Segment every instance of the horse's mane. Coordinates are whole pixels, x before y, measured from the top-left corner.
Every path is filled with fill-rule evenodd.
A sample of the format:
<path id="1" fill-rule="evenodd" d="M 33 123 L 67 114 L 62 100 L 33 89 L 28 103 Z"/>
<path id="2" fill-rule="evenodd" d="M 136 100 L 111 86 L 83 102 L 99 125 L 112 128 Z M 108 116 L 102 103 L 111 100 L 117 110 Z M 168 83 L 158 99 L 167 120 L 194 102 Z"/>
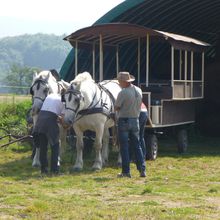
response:
<path id="1" fill-rule="evenodd" d="M 49 71 L 45 70 L 43 71 L 42 71 L 38 73 L 38 77 L 40 77 L 44 78 L 48 76 Z"/>
<path id="2" fill-rule="evenodd" d="M 93 81 L 92 77 L 89 72 L 82 72 L 84 73 L 80 73 L 75 77 L 76 78 L 69 83 L 72 84 L 80 84 L 82 82 L 86 81 L 90 81 L 94 82 L 94 79 Z"/>
<path id="3" fill-rule="evenodd" d="M 34 82 L 39 79 L 46 80 L 46 81 L 50 80 L 56 82 L 56 79 L 55 78 L 50 71 L 46 70 L 42 71 L 35 75 L 34 79 L 33 77 L 33 82 Z M 48 77 L 49 75 L 49 79 Z"/>

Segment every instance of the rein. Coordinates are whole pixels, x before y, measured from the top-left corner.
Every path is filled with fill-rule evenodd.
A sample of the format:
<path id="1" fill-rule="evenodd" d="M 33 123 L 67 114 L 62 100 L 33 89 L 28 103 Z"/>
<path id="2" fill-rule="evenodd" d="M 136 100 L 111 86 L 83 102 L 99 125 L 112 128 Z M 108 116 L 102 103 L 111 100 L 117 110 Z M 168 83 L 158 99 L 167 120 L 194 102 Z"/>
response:
<path id="1" fill-rule="evenodd" d="M 100 84 L 100 82 L 98 85 L 100 88 L 101 89 L 104 91 L 105 91 L 106 94 L 110 97 L 111 105 L 111 111 L 110 111 L 111 113 L 114 109 L 113 110 L 115 102 L 116 101 L 114 97 L 110 91 L 105 87 L 103 87 L 105 86 Z M 109 81 L 105 83 L 106 85 Z"/>

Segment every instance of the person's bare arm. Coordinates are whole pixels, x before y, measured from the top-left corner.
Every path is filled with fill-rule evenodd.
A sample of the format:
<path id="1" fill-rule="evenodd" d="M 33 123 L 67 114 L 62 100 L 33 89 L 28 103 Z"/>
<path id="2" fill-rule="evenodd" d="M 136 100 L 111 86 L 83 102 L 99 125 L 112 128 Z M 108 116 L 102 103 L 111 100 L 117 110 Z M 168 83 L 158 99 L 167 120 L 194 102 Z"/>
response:
<path id="1" fill-rule="evenodd" d="M 70 126 L 65 123 L 64 120 L 64 115 L 60 115 L 60 117 L 59 115 L 57 119 L 58 123 L 60 123 L 64 129 L 68 129 Z"/>

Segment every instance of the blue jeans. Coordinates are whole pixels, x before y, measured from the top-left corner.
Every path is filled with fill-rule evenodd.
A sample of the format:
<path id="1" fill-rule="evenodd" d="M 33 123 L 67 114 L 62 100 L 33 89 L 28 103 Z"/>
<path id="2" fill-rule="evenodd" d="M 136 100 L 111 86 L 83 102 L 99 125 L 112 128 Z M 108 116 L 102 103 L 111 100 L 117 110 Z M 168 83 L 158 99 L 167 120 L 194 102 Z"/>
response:
<path id="1" fill-rule="evenodd" d="M 144 158 L 145 160 L 146 156 L 146 146 L 144 137 L 145 127 L 148 117 L 148 112 L 140 112 L 139 120 L 140 132 L 139 136 L 140 140 L 140 143 L 142 150 Z"/>
<path id="2" fill-rule="evenodd" d="M 118 134 L 120 146 L 120 151 L 122 159 L 122 173 L 130 173 L 130 164 L 129 151 L 129 140 L 133 140 L 130 143 L 132 143 L 135 152 L 136 157 L 137 169 L 140 171 L 145 171 L 146 167 L 145 166 L 145 161 L 143 157 L 143 153 L 139 143 L 139 122 L 138 118 L 119 118 L 118 123 Z"/>

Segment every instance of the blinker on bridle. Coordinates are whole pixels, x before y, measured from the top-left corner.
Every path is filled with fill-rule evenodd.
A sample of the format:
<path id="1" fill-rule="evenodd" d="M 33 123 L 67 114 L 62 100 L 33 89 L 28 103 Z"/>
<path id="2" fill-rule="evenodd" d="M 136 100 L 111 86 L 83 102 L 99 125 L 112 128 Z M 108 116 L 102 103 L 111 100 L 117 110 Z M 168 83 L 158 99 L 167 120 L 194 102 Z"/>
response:
<path id="1" fill-rule="evenodd" d="M 40 84 L 42 84 L 46 85 L 46 89 L 48 94 L 49 89 L 49 87 L 46 81 L 45 81 L 41 79 L 37 79 L 31 87 L 30 89 L 30 93 L 33 97 L 34 95 L 33 88 L 37 83 L 37 90 L 39 90 L 40 86 Z M 47 93 L 44 99 L 40 97 L 37 96 L 32 98 L 36 99 L 41 99 L 39 100 L 44 101 L 47 95 Z"/>
<path id="2" fill-rule="evenodd" d="M 75 96 L 76 96 L 77 101 L 77 105 L 76 109 L 71 108 L 66 106 L 66 105 L 65 103 L 65 108 L 70 110 L 74 112 L 74 113 L 78 113 L 77 112 L 80 106 L 80 100 L 82 99 L 82 95 L 80 91 L 76 89 L 75 85 L 73 84 L 71 84 L 71 87 L 67 90 L 65 94 L 69 94 L 68 101 L 70 102 L 72 99 L 73 94 Z M 65 99 L 64 101 L 66 102 Z"/>

